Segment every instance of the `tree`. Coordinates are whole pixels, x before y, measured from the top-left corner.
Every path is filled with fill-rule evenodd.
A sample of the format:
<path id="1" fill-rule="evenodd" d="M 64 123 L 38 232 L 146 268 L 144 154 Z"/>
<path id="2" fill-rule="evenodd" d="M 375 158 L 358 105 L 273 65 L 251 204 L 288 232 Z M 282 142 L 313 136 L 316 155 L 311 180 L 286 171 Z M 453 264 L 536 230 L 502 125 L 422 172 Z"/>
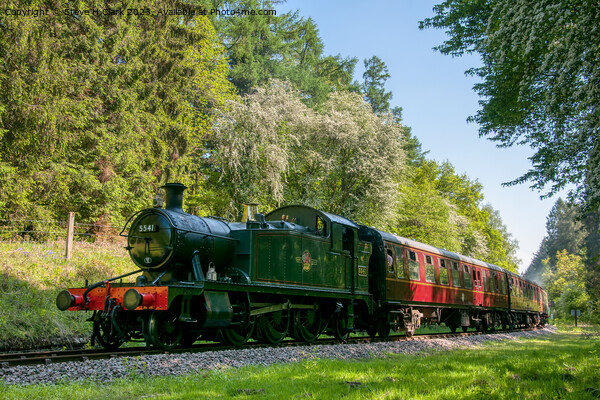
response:
<path id="1" fill-rule="evenodd" d="M 570 254 L 584 256 L 583 251 L 587 234 L 581 221 L 577 219 L 579 208 L 576 204 L 566 202 L 559 198 L 548 215 L 546 225 L 547 233 L 542 242 L 538 251 L 524 274 L 526 278 L 534 280 L 541 283 L 541 278 L 547 267 L 554 271 L 557 264 L 556 255 L 558 252 L 565 251 Z"/>
<path id="2" fill-rule="evenodd" d="M 362 87 L 366 101 L 370 104 L 374 113 L 378 114 L 389 111 L 390 107 L 389 101 L 392 99 L 392 92 L 385 92 L 385 83 L 390 77 L 387 66 L 385 64 L 380 58 L 374 55 L 369 59 L 364 59 L 364 65 L 366 70 L 363 74 L 364 82 Z M 395 113 L 398 118 L 401 118 L 401 109 L 396 107 Z"/>
<path id="3" fill-rule="evenodd" d="M 292 83 L 303 95 L 304 102 L 311 106 L 321 104 L 333 89 L 346 89 L 350 87 L 357 58 L 323 55 L 323 44 L 316 25 L 311 18 L 306 19 L 299 17 L 298 12 L 291 12 L 280 15 L 251 15 L 214 17 L 213 22 L 226 48 L 230 64 L 230 79 L 242 95 L 250 93 L 255 87 L 264 85 L 272 78 Z M 217 2 L 217 7 L 233 9 L 264 9 L 273 8 L 274 1 L 242 0 Z"/>
<path id="4" fill-rule="evenodd" d="M 404 153 L 402 149 L 401 126 L 376 116 L 359 94 L 335 91 L 317 112 L 302 103 L 298 94 L 288 84 L 273 80 L 270 84 L 244 97 L 243 101 L 232 105 L 229 113 L 225 114 L 216 126 L 214 138 L 214 162 L 216 167 L 212 187 L 223 192 L 231 201 L 222 212 L 235 216 L 241 203 L 249 201 L 259 201 L 264 208 L 269 209 L 281 204 L 301 203 L 367 223 L 381 226 L 394 216 L 399 175 L 404 167 Z"/>
<path id="5" fill-rule="evenodd" d="M 499 213 L 489 205 L 481 206 L 483 198 L 482 187 L 477 181 L 473 182 L 465 175 L 457 175 L 449 162 L 439 164 L 435 161 L 427 160 L 408 169 L 406 175 L 408 179 L 401 187 L 399 194 L 399 206 L 396 219 L 390 222 L 389 229 L 403 236 L 442 248 L 499 265 L 512 271 L 516 271 L 518 262 L 516 255 L 518 244 L 502 223 Z"/>
<path id="6" fill-rule="evenodd" d="M 15 17 L 0 12 L 0 124 L 2 139 L 0 146 L 0 185 L 4 188 L 19 189 L 19 195 L 0 200 L 0 214 L 51 219 L 63 217 L 68 211 L 76 211 L 79 220 L 96 221 L 100 219 L 120 219 L 146 205 L 156 187 L 167 180 L 176 179 L 189 165 L 190 156 L 198 151 L 202 139 L 209 131 L 212 116 L 231 93 L 225 74 L 227 70 L 222 48 L 217 42 L 212 26 L 206 17 L 175 16 L 80 14 L 57 9 L 36 17 Z M 72 10 L 143 9 L 147 4 L 139 1 L 102 2 L 91 0 L 73 3 Z M 194 5 L 167 0 L 160 0 L 153 5 L 158 9 L 190 8 Z M 23 3 L 17 0 L 2 4 L 8 9 L 21 9 Z M 46 2 L 42 8 L 54 10 L 54 2 Z"/>
<path id="7" fill-rule="evenodd" d="M 532 182 L 532 187 L 541 190 L 550 185 L 549 195 L 556 193 L 570 183 L 577 185 L 577 194 L 585 201 L 588 208 L 600 203 L 600 92 L 596 89 L 600 84 L 600 32 L 597 28 L 600 12 L 596 3 L 585 0 L 570 1 L 550 0 L 532 2 L 525 0 L 448 0 L 434 7 L 436 15 L 421 22 L 420 28 L 445 28 L 450 38 L 436 49 L 443 53 L 458 56 L 468 53 L 479 53 L 483 66 L 467 71 L 483 79 L 473 88 L 482 97 L 480 110 L 470 120 L 480 124 L 480 135 L 497 142 L 501 148 L 518 144 L 527 144 L 537 151 L 531 158 L 532 168 L 522 176 L 507 184 Z"/>
<path id="8" fill-rule="evenodd" d="M 590 299 L 585 289 L 586 275 L 585 267 L 580 256 L 570 254 L 565 250 L 555 253 L 556 263 L 554 272 L 551 268 L 547 268 L 543 276 L 545 285 L 549 295 L 549 300 L 554 300 L 558 311 L 564 316 L 568 316 L 571 309 L 579 309 L 583 312 L 587 311 Z"/>
<path id="9" fill-rule="evenodd" d="M 310 135 L 299 150 L 304 160 L 311 166 L 311 170 L 303 171 L 302 175 L 311 179 L 298 186 L 303 188 L 295 194 L 305 193 L 305 199 L 316 206 L 337 214 L 341 214 L 360 222 L 383 227 L 387 222 L 395 217 L 395 206 L 397 199 L 398 183 L 405 164 L 405 154 L 403 150 L 403 126 L 397 123 L 391 114 L 376 115 L 359 94 L 348 92 L 333 92 L 321 108 L 319 123 L 315 128 L 307 131 Z M 324 170 L 319 173 L 318 166 Z"/>

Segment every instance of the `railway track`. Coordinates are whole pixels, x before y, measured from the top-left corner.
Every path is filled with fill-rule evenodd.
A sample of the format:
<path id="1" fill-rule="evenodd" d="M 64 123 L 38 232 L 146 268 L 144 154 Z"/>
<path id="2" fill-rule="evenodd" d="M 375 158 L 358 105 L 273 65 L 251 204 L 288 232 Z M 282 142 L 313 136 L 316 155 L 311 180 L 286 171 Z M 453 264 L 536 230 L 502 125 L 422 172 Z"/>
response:
<path id="1" fill-rule="evenodd" d="M 241 349 L 212 342 L 204 342 L 188 347 L 177 348 L 170 351 L 166 351 L 142 346 L 136 347 L 127 347 L 109 351 L 104 349 L 63 350 L 57 351 L 36 351 L 5 353 L 0 354 L 0 368 L 7 368 L 22 365 L 45 365 L 66 362 L 78 362 L 92 360 L 109 359 L 119 357 L 136 357 L 141 355 L 194 353 L 235 349 Z M 278 346 L 297 346 L 330 345 L 343 343 L 350 344 L 370 343 L 413 340 L 423 340 L 458 337 L 532 330 L 531 328 L 509 330 L 498 330 L 491 332 L 482 332 L 419 334 L 409 338 L 404 335 L 393 335 L 386 339 L 374 338 L 367 336 L 360 336 L 352 337 L 342 342 L 333 338 L 325 338 L 319 339 L 309 344 L 301 341 L 289 340 L 283 342 Z M 254 348 L 279 347 L 256 342 L 250 342 L 241 348 Z"/>

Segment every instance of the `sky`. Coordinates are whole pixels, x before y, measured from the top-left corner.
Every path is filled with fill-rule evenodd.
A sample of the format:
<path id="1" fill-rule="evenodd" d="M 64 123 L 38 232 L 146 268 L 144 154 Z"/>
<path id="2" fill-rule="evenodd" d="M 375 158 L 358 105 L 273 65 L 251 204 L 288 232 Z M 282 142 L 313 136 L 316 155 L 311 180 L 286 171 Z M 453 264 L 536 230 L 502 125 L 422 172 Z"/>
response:
<path id="1" fill-rule="evenodd" d="M 439 162 L 448 161 L 455 167 L 456 174 L 465 174 L 472 180 L 477 180 L 483 185 L 484 201 L 500 212 L 501 217 L 508 230 L 519 243 L 518 257 L 521 261 L 519 272 L 525 271 L 546 233 L 546 217 L 560 194 L 548 199 L 540 200 L 541 193 L 530 189 L 528 183 L 504 188 L 502 183 L 514 180 L 528 171 L 533 151 L 527 147 L 497 148 L 494 143 L 478 136 L 478 126 L 466 120 L 477 112 L 479 98 L 472 89 L 478 78 L 464 75 L 466 70 L 480 65 L 479 57 L 474 55 L 452 58 L 431 49 L 448 38 L 444 31 L 435 29 L 418 30 L 418 22 L 434 15 L 433 6 L 442 1 L 377 0 L 367 2 L 363 0 L 290 0 L 276 7 L 277 13 L 298 10 L 301 17 L 314 19 L 324 46 L 324 54 L 358 57 L 355 79 L 362 83 L 363 61 L 375 55 L 386 63 L 391 77 L 386 83 L 386 89 L 394 94 L 390 105 L 403 107 L 403 122 L 421 142 L 423 151 L 429 151 L 427 157 Z"/>

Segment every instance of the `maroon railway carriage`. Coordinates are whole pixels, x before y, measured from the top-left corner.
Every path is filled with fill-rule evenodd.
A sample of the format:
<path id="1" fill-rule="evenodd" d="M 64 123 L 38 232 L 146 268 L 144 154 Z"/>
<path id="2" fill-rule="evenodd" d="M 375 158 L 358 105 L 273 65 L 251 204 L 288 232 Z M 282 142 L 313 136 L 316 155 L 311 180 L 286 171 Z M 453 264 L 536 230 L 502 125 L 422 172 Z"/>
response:
<path id="1" fill-rule="evenodd" d="M 370 287 L 379 311 L 376 327 L 379 336 L 387 336 L 390 330 L 404 330 L 410 336 L 421 322 L 444 323 L 454 332 L 460 326 L 465 332 L 470 326 L 482 330 L 494 329 L 500 326 L 507 328 L 514 326 L 532 326 L 540 324 L 547 314 L 547 298 L 540 287 L 498 266 L 371 228 L 361 227 L 361 239 L 372 243 L 373 251 L 369 266 Z"/>

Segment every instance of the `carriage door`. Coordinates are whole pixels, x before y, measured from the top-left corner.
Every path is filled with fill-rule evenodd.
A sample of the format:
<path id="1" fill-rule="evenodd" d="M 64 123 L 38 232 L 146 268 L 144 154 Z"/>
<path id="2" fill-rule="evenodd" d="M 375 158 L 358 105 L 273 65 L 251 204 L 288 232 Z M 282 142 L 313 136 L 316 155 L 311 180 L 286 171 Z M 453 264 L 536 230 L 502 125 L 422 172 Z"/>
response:
<path id="1" fill-rule="evenodd" d="M 472 268 L 473 280 L 473 297 L 474 295 L 473 302 L 474 306 L 483 306 L 483 291 L 482 278 L 481 276 L 482 272 L 480 268 L 474 267 Z"/>

